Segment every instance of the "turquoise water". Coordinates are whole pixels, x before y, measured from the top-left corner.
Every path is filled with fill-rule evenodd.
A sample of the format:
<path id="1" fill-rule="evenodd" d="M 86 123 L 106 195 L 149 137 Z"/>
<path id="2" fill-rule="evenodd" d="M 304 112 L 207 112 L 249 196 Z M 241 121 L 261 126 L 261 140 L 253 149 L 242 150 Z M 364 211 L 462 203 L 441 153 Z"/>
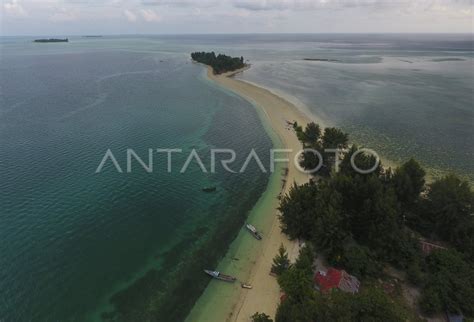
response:
<path id="1" fill-rule="evenodd" d="M 240 165 L 252 147 L 263 155 L 272 146 L 254 108 L 242 99 L 220 90 L 206 80 L 203 67 L 190 63 L 185 53 L 160 52 L 160 41 L 144 39 L 103 39 L 93 42 L 80 39 L 58 46 L 38 46 L 24 39 L 9 40 L 2 46 L 1 77 L 2 98 L 0 113 L 0 206 L 0 321 L 81 321 L 97 319 L 104 310 L 126 312 L 128 321 L 144 319 L 136 312 L 153 303 L 153 316 L 165 322 L 183 319 L 208 282 L 201 269 L 215 266 L 243 223 L 248 212 L 266 187 L 268 175 L 259 172 L 252 164 L 244 174 L 228 174 L 218 167 L 215 174 L 201 172 L 194 162 L 185 174 L 178 173 L 191 149 L 196 149 L 207 166 L 210 147 L 234 149 L 237 154 L 236 164 Z M 175 172 L 166 173 L 166 157 L 156 154 L 153 173 L 147 173 L 135 162 L 132 173 L 118 173 L 109 162 L 101 173 L 94 173 L 107 149 L 111 149 L 124 170 L 127 148 L 131 148 L 146 161 L 149 148 L 183 148 L 183 154 L 173 154 Z M 138 290 L 127 288 L 151 268 L 156 273 L 147 283 L 148 290 L 139 285 Z M 217 186 L 217 193 L 204 194 L 200 188 L 210 185 Z M 117 307 L 108 304 L 112 296 Z"/>
<path id="2" fill-rule="evenodd" d="M 207 81 L 203 67 L 190 62 L 188 56 L 191 51 L 214 50 L 249 58 L 253 67 L 241 77 L 278 91 L 330 125 L 341 126 L 351 133 L 352 140 L 378 150 L 384 156 L 397 161 L 414 156 L 435 173 L 452 171 L 472 179 L 473 140 L 473 43 L 471 35 L 211 35 L 207 36 L 149 36 L 88 38 L 72 37 L 69 43 L 35 44 L 28 38 L 1 38 L 0 91 L 0 321 L 80 321 L 99 320 L 102 313 L 120 314 L 126 321 L 143 321 L 152 316 L 160 321 L 182 321 L 210 280 L 201 273 L 203 267 L 215 267 L 244 222 L 248 213 L 266 187 L 270 175 L 260 173 L 253 164 L 244 174 L 231 174 L 218 169 L 216 174 L 202 173 L 194 162 L 185 174 L 178 173 L 189 152 L 194 148 L 209 166 L 209 148 L 236 149 L 239 166 L 252 147 L 264 158 L 272 144 L 253 106 Z M 107 149 L 111 149 L 125 171 L 126 148 L 131 148 L 146 161 L 149 148 L 181 148 L 184 153 L 173 155 L 175 171 L 167 173 L 165 155 L 154 154 L 154 173 L 147 173 L 134 162 L 133 173 L 117 173 L 109 162 L 101 173 L 94 173 Z M 215 194 L 201 193 L 201 187 L 214 185 L 218 188 Z M 333 62 L 308 62 L 302 58 L 334 59 Z"/>

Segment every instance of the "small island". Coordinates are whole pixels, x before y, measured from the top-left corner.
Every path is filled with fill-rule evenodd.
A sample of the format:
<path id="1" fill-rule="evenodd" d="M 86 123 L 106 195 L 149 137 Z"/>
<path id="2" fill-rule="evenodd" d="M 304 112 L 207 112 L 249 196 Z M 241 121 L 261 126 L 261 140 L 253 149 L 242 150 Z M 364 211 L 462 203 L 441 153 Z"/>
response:
<path id="1" fill-rule="evenodd" d="M 304 58 L 303 60 L 308 61 L 312 61 L 329 62 L 339 62 L 339 60 L 334 59 L 318 58 Z"/>
<path id="2" fill-rule="evenodd" d="M 51 43 L 64 42 L 68 42 L 68 38 L 62 39 L 51 38 L 47 39 L 38 39 L 34 40 L 34 42 L 41 43 Z"/>
<path id="3" fill-rule="evenodd" d="M 217 55 L 213 52 L 195 52 L 190 54 L 194 61 L 213 67 L 213 74 L 220 74 L 237 70 L 245 67 L 246 65 L 243 57 L 233 57 L 222 54 Z"/>

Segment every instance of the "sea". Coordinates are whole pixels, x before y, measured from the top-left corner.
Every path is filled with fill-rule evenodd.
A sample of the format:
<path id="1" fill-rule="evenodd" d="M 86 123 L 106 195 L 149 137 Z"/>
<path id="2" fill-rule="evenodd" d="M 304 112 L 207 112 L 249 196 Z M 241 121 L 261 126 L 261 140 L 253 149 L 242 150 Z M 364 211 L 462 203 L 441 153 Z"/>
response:
<path id="1" fill-rule="evenodd" d="M 384 158 L 399 163 L 414 156 L 434 178 L 452 172 L 472 182 L 474 149 L 474 43 L 472 35 L 342 34 L 259 34 L 255 35 L 173 35 L 69 37 L 69 43 L 33 43 L 34 37 L 0 37 L 0 321 L 183 321 L 209 282 L 201 269 L 216 267 L 243 226 L 248 215 L 267 187 L 273 175 L 251 162 L 243 174 L 238 171 L 253 148 L 266 166 L 269 161 L 269 150 L 277 143 L 252 104 L 209 81 L 204 67 L 191 62 L 189 54 L 194 51 L 213 51 L 246 58 L 252 67 L 237 78 L 263 86 L 286 98 L 313 119 L 348 131 L 352 142 L 375 150 Z M 233 149 L 236 153 L 232 174 L 219 166 L 211 172 L 211 149 Z M 194 157 L 185 171 L 181 171 L 192 152 L 202 160 L 205 172 Z M 216 187 L 216 192 L 204 193 L 203 187 Z"/>

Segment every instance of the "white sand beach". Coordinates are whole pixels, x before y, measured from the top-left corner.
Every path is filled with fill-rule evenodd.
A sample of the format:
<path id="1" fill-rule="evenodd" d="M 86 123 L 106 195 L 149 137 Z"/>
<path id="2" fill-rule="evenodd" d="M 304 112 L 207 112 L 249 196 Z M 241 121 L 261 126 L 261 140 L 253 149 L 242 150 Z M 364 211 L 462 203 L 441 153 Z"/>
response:
<path id="1" fill-rule="evenodd" d="M 293 150 L 288 155 L 280 154 L 281 158 L 288 157 L 290 162 L 281 166 L 283 174 L 276 172 L 273 176 L 268 188 L 253 210 L 249 217 L 249 221 L 259 224 L 264 234 L 264 239 L 260 242 L 255 241 L 243 229 L 230 248 L 229 253 L 218 268 L 232 274 L 254 287 L 250 290 L 241 289 L 239 285 L 230 286 L 218 281 L 212 281 L 189 315 L 187 321 L 250 321 L 250 317 L 256 312 L 264 312 L 274 318 L 280 297 L 280 289 L 275 277 L 269 275 L 273 258 L 277 253 L 279 247 L 282 243 L 287 249 L 290 259 L 294 260 L 297 256 L 299 251 L 298 241 L 290 241 L 281 231 L 278 216 L 278 194 L 288 192 L 293 183 L 301 184 L 309 181 L 309 176 L 297 169 L 293 161 L 296 153 L 301 150 L 301 146 L 292 127 L 288 122 L 296 122 L 304 127 L 310 120 L 291 103 L 266 89 L 257 86 L 231 77 L 240 71 L 215 76 L 208 67 L 208 78 L 220 85 L 248 100 L 257 108 L 264 124 L 269 125 L 270 129 L 280 142 L 280 148 Z M 234 262 L 229 259 L 239 257 L 239 262 Z M 248 258 L 247 262 L 241 261 Z"/>

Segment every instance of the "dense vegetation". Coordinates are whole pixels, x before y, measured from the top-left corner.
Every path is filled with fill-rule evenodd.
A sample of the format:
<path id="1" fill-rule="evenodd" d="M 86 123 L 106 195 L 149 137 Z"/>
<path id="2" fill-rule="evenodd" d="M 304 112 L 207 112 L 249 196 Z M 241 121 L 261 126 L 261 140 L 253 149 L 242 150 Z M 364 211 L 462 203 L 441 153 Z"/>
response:
<path id="1" fill-rule="evenodd" d="M 219 74 L 227 72 L 232 71 L 245 67 L 244 58 L 232 57 L 225 55 L 221 54 L 217 55 L 213 52 L 195 52 L 191 54 L 193 60 L 207 65 L 212 67 L 214 74 Z"/>
<path id="2" fill-rule="evenodd" d="M 420 308 L 427 314 L 461 313 L 469 317 L 474 317 L 474 260 L 474 224 L 473 207 L 474 195 L 468 183 L 450 175 L 427 185 L 425 181 L 425 172 L 415 160 L 410 160 L 393 171 L 380 166 L 372 173 L 363 175 L 353 170 L 349 159 L 358 147 L 353 146 L 341 155 L 339 170 L 334 169 L 335 153 L 326 154 L 321 152 L 325 169 L 309 183 L 300 186 L 294 185 L 288 194 L 282 197 L 279 208 L 282 229 L 291 239 L 300 238 L 313 245 L 318 253 L 323 255 L 330 265 L 345 269 L 363 281 L 362 291 L 357 295 L 342 294 L 336 291 L 327 296 L 312 291 L 312 269 L 298 262 L 312 263 L 308 250 L 304 250 L 296 264 L 280 273 L 278 282 L 287 295 L 278 310 L 276 321 L 314 321 L 318 320 L 371 321 L 383 320 L 392 321 L 405 321 L 408 313 L 376 287 L 372 287 L 370 282 L 382 276 L 387 265 L 405 271 L 410 281 L 421 288 Z M 329 128 L 322 133 L 318 125 L 311 123 L 304 130 L 295 123 L 295 130 L 304 147 L 310 147 L 322 152 L 324 148 L 348 147 L 348 135 L 339 129 Z M 420 236 L 444 242 L 448 249 L 435 251 L 428 256 L 424 256 L 419 245 Z M 354 160 L 356 165 L 363 169 L 371 168 L 375 161 L 375 157 L 361 153 Z M 313 153 L 303 154 L 301 165 L 310 170 L 319 162 Z"/>
<path id="3" fill-rule="evenodd" d="M 64 42 L 68 42 L 68 40 L 67 38 L 63 39 L 50 38 L 48 39 L 38 39 L 34 40 L 34 42 L 41 43 L 49 43 Z"/>
<path id="4" fill-rule="evenodd" d="M 398 302 L 393 300 L 389 297 L 379 288 L 372 286 L 366 287 L 359 293 L 354 295 L 340 292 L 336 290 L 327 295 L 320 294 L 314 287 L 312 278 L 313 274 L 314 251 L 311 246 L 306 246 L 301 251 L 297 262 L 288 269 L 278 276 L 278 281 L 285 294 L 284 298 L 277 311 L 276 318 L 276 322 L 288 322 L 299 321 L 303 322 L 318 321 L 406 321 L 410 316 L 404 307 Z"/>

